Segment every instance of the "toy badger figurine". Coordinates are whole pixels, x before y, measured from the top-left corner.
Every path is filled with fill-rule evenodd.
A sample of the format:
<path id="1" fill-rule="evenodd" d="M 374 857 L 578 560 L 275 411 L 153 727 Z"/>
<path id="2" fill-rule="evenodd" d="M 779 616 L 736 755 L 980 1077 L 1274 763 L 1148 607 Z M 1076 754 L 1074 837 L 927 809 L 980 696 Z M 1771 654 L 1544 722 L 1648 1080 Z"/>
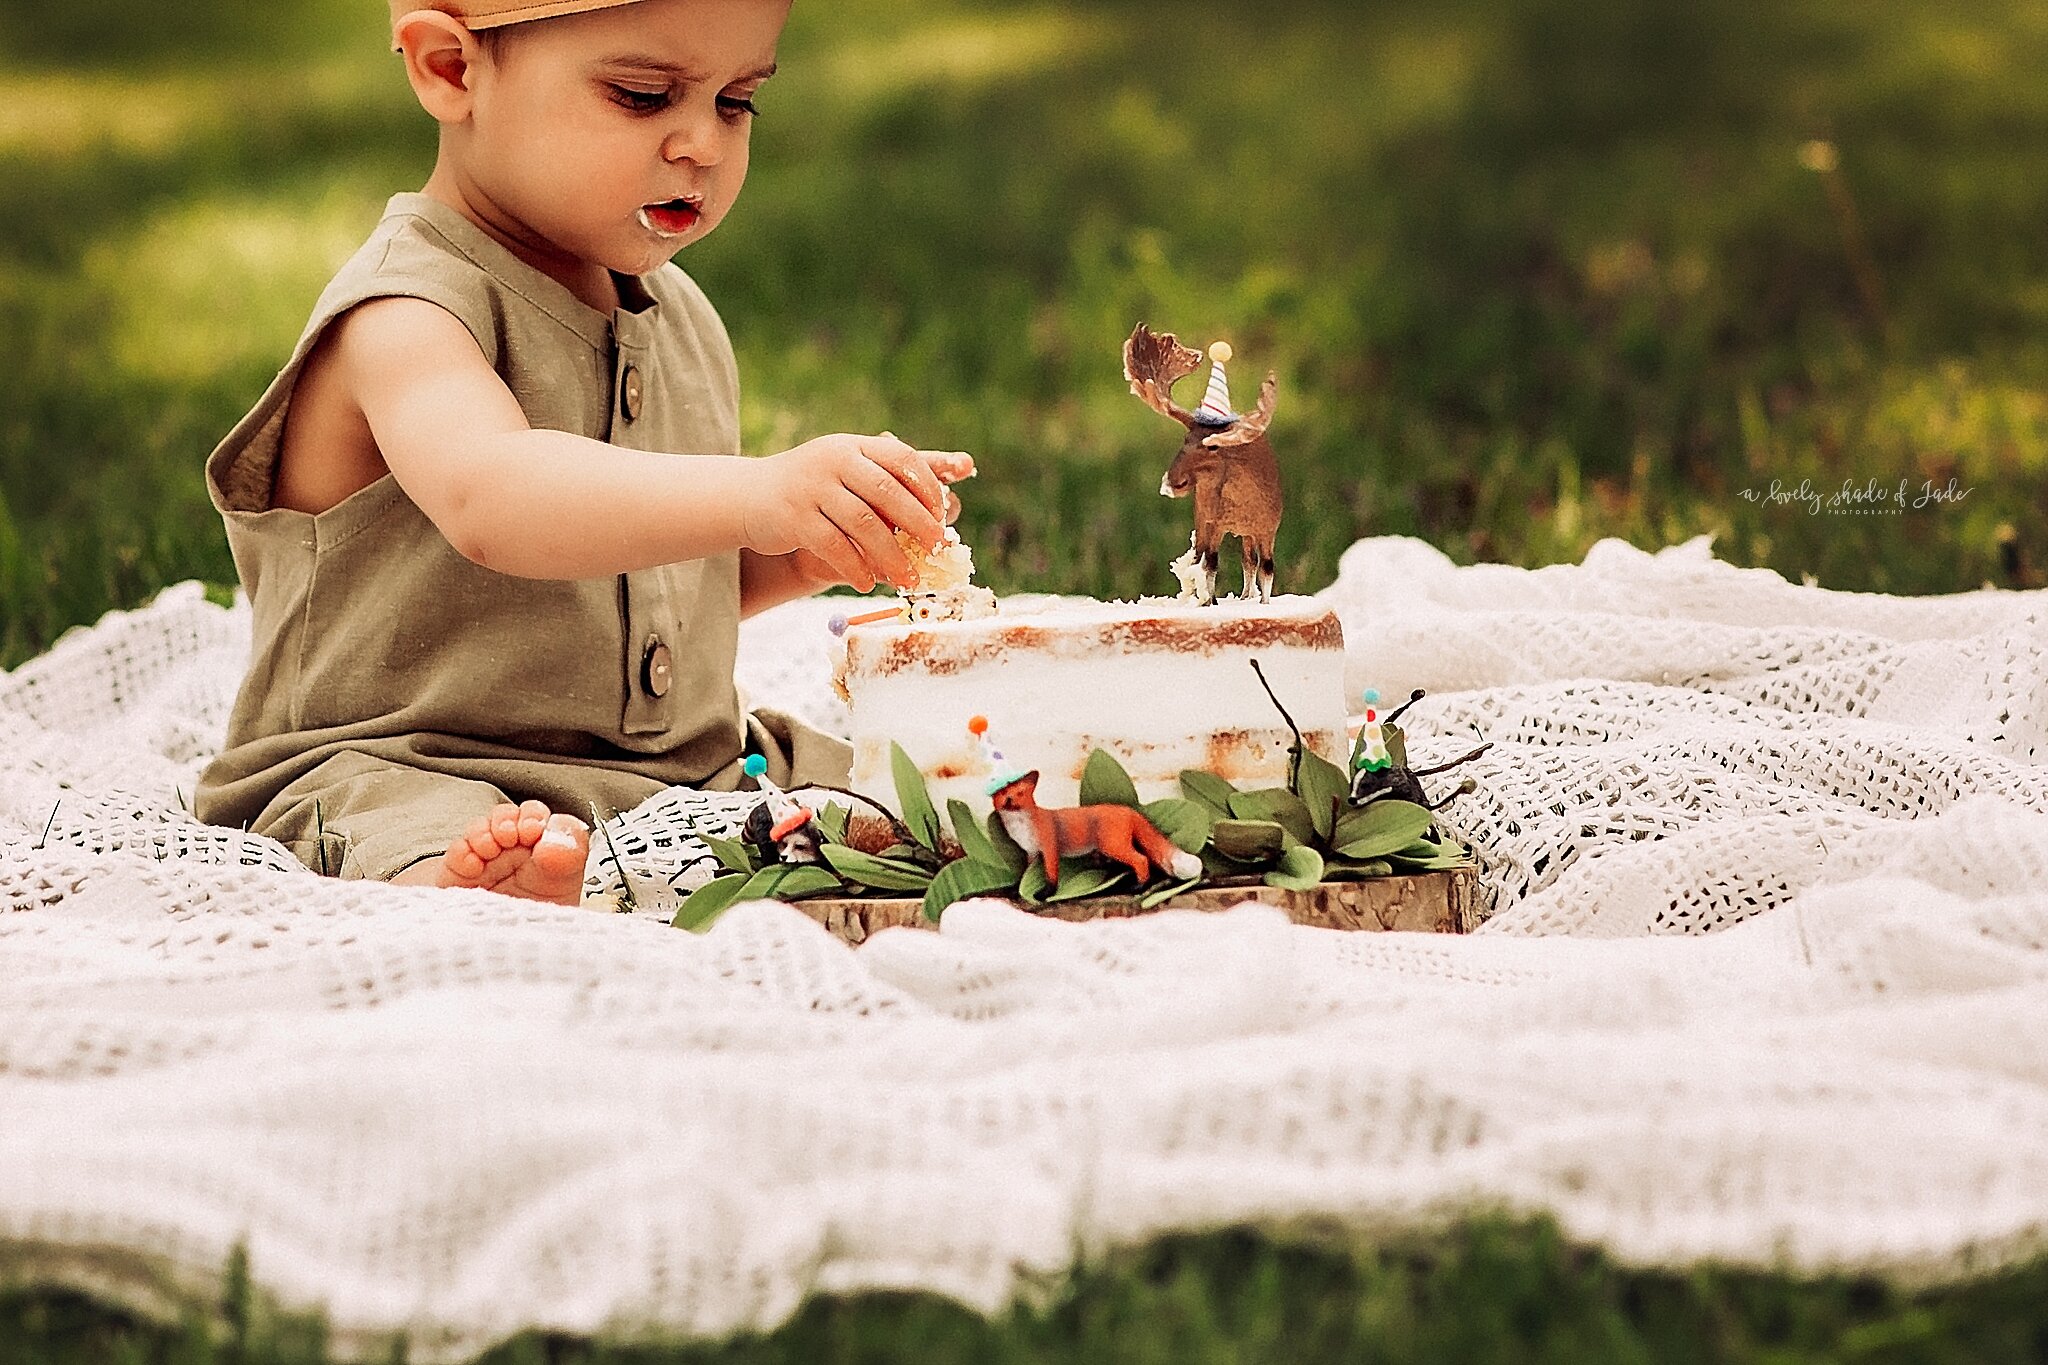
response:
<path id="1" fill-rule="evenodd" d="M 987 788 L 993 807 L 1010 836 L 1027 854 L 1041 859 L 1049 888 L 1058 888 L 1061 858 L 1093 852 L 1129 868 L 1141 886 L 1151 878 L 1155 866 L 1182 881 L 1202 875 L 1201 858 L 1174 845 L 1142 812 L 1116 803 L 1054 809 L 1040 808 L 1035 799 L 1038 772 L 1014 772 L 986 740 L 988 721 L 978 716 L 969 721 L 969 729 L 984 745 L 993 769 Z"/>
<path id="2" fill-rule="evenodd" d="M 767 859 L 788 864 L 819 864 L 822 860 L 823 834 L 816 822 L 815 813 L 766 777 L 766 759 L 757 754 L 748 756 L 743 766 L 744 772 L 755 780 L 766 796 L 747 816 L 742 832 L 743 840 L 754 847 Z"/>
<path id="3" fill-rule="evenodd" d="M 1202 405 L 1192 413 L 1172 402 L 1173 385 L 1199 368 L 1201 354 L 1180 344 L 1172 334 L 1155 334 L 1141 322 L 1124 345 L 1124 372 L 1133 394 L 1160 413 L 1181 423 L 1189 433 L 1160 486 L 1163 496 L 1194 498 L 1194 529 L 1189 550 L 1174 566 L 1185 597 L 1206 605 L 1215 601 L 1218 555 L 1225 535 L 1239 538 L 1245 597 L 1269 602 L 1273 591 L 1275 541 L 1283 507 L 1277 460 L 1265 435 L 1274 411 L 1277 376 L 1270 372 L 1262 385 L 1257 410 L 1246 416 L 1232 411 L 1224 366 L 1233 353 L 1222 341 L 1209 348 L 1212 370 Z"/>
<path id="4" fill-rule="evenodd" d="M 1434 811 L 1441 808 L 1457 797 L 1475 791 L 1476 785 L 1469 776 L 1443 800 L 1432 802 L 1419 779 L 1453 769 L 1480 757 L 1492 747 L 1490 742 L 1455 760 L 1419 771 L 1409 768 L 1404 735 L 1397 722 L 1400 716 L 1426 693 L 1418 688 L 1399 707 L 1382 717 L 1377 709 L 1381 697 L 1377 689 L 1367 689 L 1363 696 L 1366 706 L 1363 723 L 1353 749 L 1350 800 L 1354 806 L 1364 806 L 1381 799 L 1407 801 Z"/>

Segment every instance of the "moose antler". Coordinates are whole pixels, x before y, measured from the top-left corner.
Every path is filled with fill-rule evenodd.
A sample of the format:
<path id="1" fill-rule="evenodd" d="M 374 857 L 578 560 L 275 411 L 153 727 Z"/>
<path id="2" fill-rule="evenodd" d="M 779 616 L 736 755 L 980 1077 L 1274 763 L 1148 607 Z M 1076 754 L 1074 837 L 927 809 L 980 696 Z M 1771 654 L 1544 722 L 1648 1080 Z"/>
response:
<path id="1" fill-rule="evenodd" d="M 1253 413 L 1243 416 L 1227 429 L 1204 438 L 1203 445 L 1214 448 L 1246 445 L 1256 439 L 1266 431 L 1274 414 L 1277 379 L 1277 374 L 1270 371 L 1261 388 L 1258 406 Z"/>
<path id="2" fill-rule="evenodd" d="M 1124 371 L 1132 393 L 1156 411 L 1191 428 L 1198 424 L 1195 416 L 1172 401 L 1171 391 L 1174 384 L 1194 372 L 1201 362 L 1201 353 L 1180 344 L 1173 334 L 1156 334 L 1140 322 L 1124 346 Z"/>

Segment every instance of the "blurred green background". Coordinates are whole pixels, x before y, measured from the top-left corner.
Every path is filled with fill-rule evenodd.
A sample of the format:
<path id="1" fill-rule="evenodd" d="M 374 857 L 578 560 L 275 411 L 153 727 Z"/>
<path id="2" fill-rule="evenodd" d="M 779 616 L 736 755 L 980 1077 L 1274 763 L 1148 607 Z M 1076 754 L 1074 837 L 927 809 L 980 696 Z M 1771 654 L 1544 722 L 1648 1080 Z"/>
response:
<path id="1" fill-rule="evenodd" d="M 1171 590 L 1165 564 L 1186 542 L 1188 509 L 1155 493 L 1180 432 L 1123 391 L 1117 349 L 1134 321 L 1237 344 L 1240 403 L 1269 365 L 1283 377 L 1276 437 L 1292 507 L 1282 534 L 1282 587 L 1319 588 L 1357 535 L 1419 534 L 1461 561 L 1557 562 L 1612 534 L 1652 548 L 1710 531 L 1721 556 L 1846 589 L 1928 592 L 2036 584 L 2047 560 L 2048 410 L 2041 387 L 2048 294 L 2048 5 L 2034 0 L 1396 0 L 1257 6 L 1112 0 L 1072 7 L 939 0 L 799 0 L 758 128 L 752 181 L 722 231 L 681 258 L 722 309 L 741 357 L 748 448 L 766 452 L 828 430 L 884 429 L 982 459 L 963 525 L 993 587 L 1123 593 Z M 406 89 L 377 0 L 4 1 L 0 44 L 0 663 L 14 665 L 69 627 L 183 578 L 234 579 L 200 463 L 282 363 L 322 283 L 371 229 L 388 194 L 425 181 L 435 132 Z M 1848 481 L 1956 487 L 1958 503 L 1842 516 L 1743 498 L 1776 480 L 1831 493 Z"/>

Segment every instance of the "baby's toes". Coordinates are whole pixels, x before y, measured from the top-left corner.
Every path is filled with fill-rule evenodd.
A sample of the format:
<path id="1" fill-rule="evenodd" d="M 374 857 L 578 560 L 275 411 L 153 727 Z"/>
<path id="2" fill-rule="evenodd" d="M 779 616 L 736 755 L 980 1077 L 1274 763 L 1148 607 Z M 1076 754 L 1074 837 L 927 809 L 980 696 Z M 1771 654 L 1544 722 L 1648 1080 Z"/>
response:
<path id="1" fill-rule="evenodd" d="M 518 843 L 530 847 L 536 844 L 542 836 L 551 813 L 549 807 L 543 802 L 536 800 L 527 800 L 518 807 Z"/>
<path id="2" fill-rule="evenodd" d="M 521 847 L 520 831 L 521 807 L 511 803 L 501 803 L 493 808 L 489 814 L 488 819 L 492 835 L 501 851 Z"/>
<path id="3" fill-rule="evenodd" d="M 466 881 L 474 881 L 482 876 L 488 860 L 472 848 L 469 834 L 452 841 L 444 856 L 444 864 L 450 873 Z M 492 848 L 495 857 L 495 844 Z"/>
<path id="4" fill-rule="evenodd" d="M 557 814 L 550 817 L 534 851 L 534 858 L 552 871 L 574 869 L 579 876 L 587 858 L 589 843 L 589 828 L 584 821 L 568 814 Z"/>

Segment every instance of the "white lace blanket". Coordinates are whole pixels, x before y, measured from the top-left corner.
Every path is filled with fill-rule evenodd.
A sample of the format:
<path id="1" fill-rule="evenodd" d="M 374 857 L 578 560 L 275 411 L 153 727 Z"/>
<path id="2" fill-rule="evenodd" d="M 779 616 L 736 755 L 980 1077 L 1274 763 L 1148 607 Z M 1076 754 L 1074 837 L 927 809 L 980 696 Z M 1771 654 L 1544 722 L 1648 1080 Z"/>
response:
<path id="1" fill-rule="evenodd" d="M 195 826 L 181 808 L 221 729 L 246 648 L 246 614 L 208 605 L 191 584 L 81 633 L 0 682 L 0 1276 L 79 1284 L 131 1297 L 208 1288 L 239 1239 L 262 1287 L 329 1312 L 344 1344 L 406 1329 L 420 1359 L 463 1354 L 528 1324 L 575 1331 L 654 1324 L 703 1333 L 775 1324 L 810 1291 L 923 1286 L 991 1307 L 1084 1248 L 1227 1221 L 1329 1216 L 1365 1227 L 1436 1220 L 1479 1205 L 1553 1213 L 1569 1231 L 1638 1261 L 1713 1257 L 1947 1276 L 2048 1247 L 2048 594 L 1976 593 L 1919 601 L 1827 592 L 1714 562 L 1702 541 L 1651 556 L 1608 541 L 1578 566 L 1456 568 L 1420 542 L 1380 538 L 1353 547 L 1331 592 L 1353 643 L 1352 687 L 1431 688 L 1410 729 L 1423 759 L 1495 741 L 1450 822 L 1481 850 L 1494 918 L 1470 939 L 1308 931 L 1262 908 L 1081 926 L 1042 922 L 992 902 L 955 906 L 939 934 L 889 930 L 856 952 L 779 905 L 739 907 L 703 939 L 666 928 L 659 904 L 694 852 L 674 816 L 729 817 L 731 805 L 674 793 L 613 824 L 612 846 L 650 914 L 616 915 L 314 877 L 264 841 Z M 749 625 L 746 678 L 755 697 L 832 719 L 815 602 Z"/>

